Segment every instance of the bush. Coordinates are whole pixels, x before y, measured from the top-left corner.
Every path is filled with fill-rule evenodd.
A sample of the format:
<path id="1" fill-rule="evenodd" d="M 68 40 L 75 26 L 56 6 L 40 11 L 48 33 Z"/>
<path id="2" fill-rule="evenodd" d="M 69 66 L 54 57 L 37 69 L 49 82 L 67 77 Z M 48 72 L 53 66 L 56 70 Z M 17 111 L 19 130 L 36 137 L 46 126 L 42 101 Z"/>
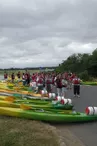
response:
<path id="1" fill-rule="evenodd" d="M 78 75 L 80 76 L 79 77 L 84 81 L 89 81 L 89 77 L 90 78 L 87 70 L 86 70 Z"/>

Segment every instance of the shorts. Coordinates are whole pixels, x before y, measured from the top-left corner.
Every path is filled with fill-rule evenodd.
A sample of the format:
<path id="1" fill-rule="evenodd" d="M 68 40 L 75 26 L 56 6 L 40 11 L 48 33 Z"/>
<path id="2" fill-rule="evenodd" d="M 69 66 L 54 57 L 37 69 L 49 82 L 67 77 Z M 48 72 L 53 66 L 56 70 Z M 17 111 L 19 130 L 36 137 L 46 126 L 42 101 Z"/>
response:
<path id="1" fill-rule="evenodd" d="M 62 87 L 62 93 L 67 92 L 67 88 L 66 87 Z"/>

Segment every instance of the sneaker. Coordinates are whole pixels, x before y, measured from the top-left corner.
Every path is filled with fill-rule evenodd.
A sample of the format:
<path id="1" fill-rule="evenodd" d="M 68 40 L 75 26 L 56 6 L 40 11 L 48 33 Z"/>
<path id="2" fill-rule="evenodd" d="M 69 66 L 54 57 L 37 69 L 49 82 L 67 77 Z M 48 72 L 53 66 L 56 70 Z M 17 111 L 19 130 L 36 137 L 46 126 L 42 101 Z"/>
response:
<path id="1" fill-rule="evenodd" d="M 78 98 L 80 98 L 80 95 L 77 95 Z"/>
<path id="2" fill-rule="evenodd" d="M 73 96 L 76 97 L 76 95 Z"/>

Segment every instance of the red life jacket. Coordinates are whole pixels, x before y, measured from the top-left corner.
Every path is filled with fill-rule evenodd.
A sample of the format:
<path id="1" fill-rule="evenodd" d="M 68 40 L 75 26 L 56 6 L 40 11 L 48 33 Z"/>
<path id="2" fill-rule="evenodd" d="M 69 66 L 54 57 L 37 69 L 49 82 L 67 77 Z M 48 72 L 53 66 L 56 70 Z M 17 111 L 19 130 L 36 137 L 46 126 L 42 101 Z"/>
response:
<path id="1" fill-rule="evenodd" d="M 51 80 L 48 78 L 47 77 L 46 84 L 51 84 Z"/>
<path id="2" fill-rule="evenodd" d="M 75 84 L 80 84 L 80 82 L 78 78 L 75 78 L 73 82 Z"/>
<path id="3" fill-rule="evenodd" d="M 73 78 L 71 77 L 73 76 L 69 77 L 69 81 L 72 81 Z"/>
<path id="4" fill-rule="evenodd" d="M 39 81 L 38 79 L 37 83 L 42 84 L 43 84 L 43 79 L 39 77 Z"/>
<path id="5" fill-rule="evenodd" d="M 32 77 L 32 81 L 35 81 L 35 77 L 36 78 L 34 74 Z"/>
<path id="6" fill-rule="evenodd" d="M 7 76 L 9 75 L 5 74 L 4 75 L 4 79 L 7 79 Z"/>

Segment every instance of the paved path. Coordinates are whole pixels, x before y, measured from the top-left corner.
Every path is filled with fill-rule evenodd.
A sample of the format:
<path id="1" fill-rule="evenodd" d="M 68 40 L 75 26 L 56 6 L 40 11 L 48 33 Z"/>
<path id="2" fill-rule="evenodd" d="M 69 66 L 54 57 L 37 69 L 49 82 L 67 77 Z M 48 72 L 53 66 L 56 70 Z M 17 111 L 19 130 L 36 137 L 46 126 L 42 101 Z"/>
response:
<path id="1" fill-rule="evenodd" d="M 93 123 L 75 124 L 63 125 L 56 125 L 56 127 L 62 131 L 63 131 L 67 128 L 66 127 L 68 127 L 68 129 L 76 135 L 85 145 L 86 146 L 97 146 L 97 122 L 93 122 Z M 81 86 L 81 98 L 73 98 L 73 102 L 75 106 L 76 110 L 76 111 L 83 112 L 84 112 L 85 108 L 88 106 L 97 106 L 97 87 L 95 86 Z M 72 94 L 72 89 L 70 92 L 69 90 L 68 97 L 72 97 L 73 93 Z"/>

